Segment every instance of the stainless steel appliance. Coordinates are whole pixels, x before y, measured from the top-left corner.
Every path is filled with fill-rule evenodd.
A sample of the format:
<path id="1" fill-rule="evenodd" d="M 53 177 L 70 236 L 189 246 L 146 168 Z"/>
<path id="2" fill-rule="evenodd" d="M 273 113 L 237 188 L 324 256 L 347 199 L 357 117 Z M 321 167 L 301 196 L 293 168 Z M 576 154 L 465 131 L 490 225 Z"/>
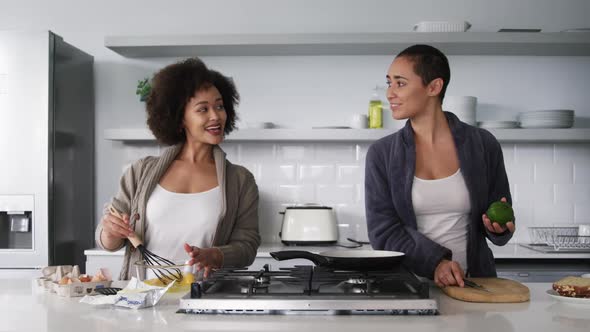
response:
<path id="1" fill-rule="evenodd" d="M 338 238 L 338 226 L 332 207 L 311 204 L 307 205 L 287 207 L 284 212 L 280 212 L 283 216 L 282 228 L 279 235 L 283 243 L 290 245 L 318 245 L 333 244 L 337 242 Z"/>
<path id="2" fill-rule="evenodd" d="M 93 246 L 94 206 L 94 112 L 93 57 L 68 44 L 60 37 L 49 31 L 0 31 L 0 277 L 10 271 L 31 271 L 47 265 L 58 264 L 77 264 L 84 267 L 84 250 Z"/>
<path id="3" fill-rule="evenodd" d="M 260 271 L 238 270 L 218 270 L 210 279 L 191 284 L 191 292 L 180 300 L 179 313 L 204 314 L 298 314 L 383 315 L 438 315 L 437 301 L 429 298 L 429 284 L 420 279 L 400 266 L 392 270 L 380 271 L 347 271 L 311 266 L 299 266 L 272 271 L 266 264 Z"/>

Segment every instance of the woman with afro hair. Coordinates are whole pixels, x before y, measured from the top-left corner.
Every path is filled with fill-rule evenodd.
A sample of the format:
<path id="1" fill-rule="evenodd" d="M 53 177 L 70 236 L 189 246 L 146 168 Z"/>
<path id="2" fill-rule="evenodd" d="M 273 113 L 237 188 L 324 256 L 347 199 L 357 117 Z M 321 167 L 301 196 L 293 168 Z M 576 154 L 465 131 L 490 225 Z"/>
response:
<path id="1" fill-rule="evenodd" d="M 133 263 L 141 260 L 141 255 L 126 239 L 133 231 L 143 240 L 148 250 L 175 261 L 187 261 L 191 265 L 196 264 L 198 270 L 204 270 L 205 279 L 213 269 L 224 267 L 243 267 L 253 263 L 260 240 L 258 225 L 258 190 L 253 175 L 244 167 L 230 163 L 219 145 L 235 127 L 236 117 L 235 108 L 239 101 L 239 95 L 232 80 L 209 68 L 198 58 L 190 58 L 168 66 L 155 74 L 146 106 L 148 127 L 161 145 L 168 146 L 159 157 L 150 156 L 139 160 L 132 164 L 121 178 L 118 192 L 109 203 L 123 215 L 121 219 L 106 212 L 96 230 L 96 241 L 99 247 L 112 252 L 125 246 L 125 254 L 120 279 L 125 280 L 133 276 L 149 278 L 150 271 L 135 270 Z"/>

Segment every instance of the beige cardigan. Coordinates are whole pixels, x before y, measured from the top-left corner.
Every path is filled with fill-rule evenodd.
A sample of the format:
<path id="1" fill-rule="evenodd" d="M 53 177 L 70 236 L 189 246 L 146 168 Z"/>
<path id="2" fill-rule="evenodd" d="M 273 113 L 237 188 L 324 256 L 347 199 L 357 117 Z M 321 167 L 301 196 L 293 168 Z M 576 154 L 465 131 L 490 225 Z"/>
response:
<path id="1" fill-rule="evenodd" d="M 258 226 L 258 189 L 253 176 L 246 168 L 233 164 L 226 160 L 224 152 L 216 145 L 213 151 L 219 185 L 222 192 L 222 211 L 213 242 L 214 247 L 219 248 L 223 254 L 223 267 L 242 267 L 250 265 L 254 260 L 260 241 Z M 145 214 L 147 202 L 156 185 L 179 153 L 183 143 L 166 149 L 160 157 L 150 156 L 139 160 L 129 167 L 121 179 L 118 193 L 112 198 L 111 203 L 118 211 L 130 215 L 130 222 L 136 232 L 142 240 L 145 236 Z M 123 244 L 126 248 L 120 276 L 120 280 L 128 280 L 132 276 L 145 277 L 145 271 L 141 269 L 136 274 L 135 262 L 141 260 L 141 254 L 126 239 Z M 103 226 L 99 224 L 95 233 L 96 243 L 101 249 L 109 250 L 102 245 L 100 238 Z M 111 251 L 119 250 L 119 246 Z"/>

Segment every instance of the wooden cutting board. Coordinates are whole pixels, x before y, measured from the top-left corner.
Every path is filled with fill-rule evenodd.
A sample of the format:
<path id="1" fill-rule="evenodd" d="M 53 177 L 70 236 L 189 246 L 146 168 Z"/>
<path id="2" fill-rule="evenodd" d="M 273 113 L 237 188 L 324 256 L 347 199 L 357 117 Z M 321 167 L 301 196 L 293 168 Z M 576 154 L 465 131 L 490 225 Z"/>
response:
<path id="1" fill-rule="evenodd" d="M 449 296 L 458 300 L 470 302 L 495 303 L 525 302 L 530 300 L 530 293 L 529 288 L 516 281 L 500 278 L 470 278 L 468 279 L 488 289 L 491 292 L 487 292 L 475 288 L 467 287 L 462 288 L 457 286 L 450 286 L 442 288 L 443 292 Z"/>

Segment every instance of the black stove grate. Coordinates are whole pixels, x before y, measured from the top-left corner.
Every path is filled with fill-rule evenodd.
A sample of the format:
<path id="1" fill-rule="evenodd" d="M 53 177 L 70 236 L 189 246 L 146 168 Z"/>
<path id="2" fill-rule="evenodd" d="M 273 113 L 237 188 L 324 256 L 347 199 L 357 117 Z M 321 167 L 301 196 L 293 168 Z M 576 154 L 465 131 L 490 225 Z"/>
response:
<path id="1" fill-rule="evenodd" d="M 429 298 L 429 285 L 401 266 L 394 270 L 376 271 L 347 271 L 311 266 L 298 266 L 272 271 L 266 264 L 263 269 L 257 271 L 224 269 L 216 271 L 208 280 L 193 284 L 191 288 L 191 298 L 197 298 L 218 294 L 257 296 L 272 296 L 277 297 L 298 295 L 317 296 L 334 296 L 367 297 L 373 298 L 386 297 L 412 298 L 425 299 Z"/>

